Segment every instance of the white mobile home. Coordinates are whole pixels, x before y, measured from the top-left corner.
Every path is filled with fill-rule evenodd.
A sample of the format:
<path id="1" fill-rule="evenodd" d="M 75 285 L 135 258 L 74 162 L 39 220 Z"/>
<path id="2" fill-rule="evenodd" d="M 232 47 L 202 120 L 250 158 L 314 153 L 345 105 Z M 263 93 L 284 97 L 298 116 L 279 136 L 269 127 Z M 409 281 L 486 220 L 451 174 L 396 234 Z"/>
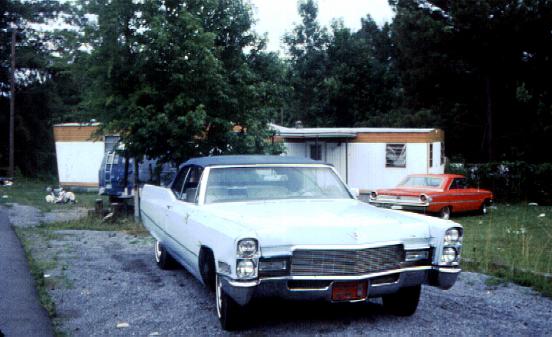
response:
<path id="1" fill-rule="evenodd" d="M 362 193 L 368 193 L 378 188 L 384 188 L 396 186 L 407 174 L 422 173 L 444 173 L 444 133 L 441 129 L 427 128 L 423 129 L 415 128 L 288 128 L 273 124 L 270 127 L 276 132 L 275 140 L 283 142 L 286 148 L 286 154 L 292 156 L 301 156 L 325 161 L 333 165 L 351 187 L 359 188 Z"/>
<path id="2" fill-rule="evenodd" d="M 105 151 L 110 150 L 118 140 L 119 136 L 95 136 L 100 123 L 66 123 L 62 124 L 57 124 L 53 126 L 58 173 L 59 184 L 63 186 L 92 187 L 97 188 L 99 180 L 99 171 Z"/>

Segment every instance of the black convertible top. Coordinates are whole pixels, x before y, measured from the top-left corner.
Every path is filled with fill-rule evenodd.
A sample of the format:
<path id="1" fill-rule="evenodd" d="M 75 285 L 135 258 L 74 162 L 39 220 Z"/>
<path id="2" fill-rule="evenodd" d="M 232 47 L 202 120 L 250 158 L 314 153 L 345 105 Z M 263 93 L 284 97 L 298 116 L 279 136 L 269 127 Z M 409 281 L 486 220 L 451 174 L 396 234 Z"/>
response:
<path id="1" fill-rule="evenodd" d="M 189 165 L 194 165 L 202 167 L 224 165 L 244 165 L 267 164 L 323 164 L 324 162 L 301 157 L 269 155 L 222 155 L 220 156 L 214 156 L 193 158 L 184 163 L 182 166 Z"/>

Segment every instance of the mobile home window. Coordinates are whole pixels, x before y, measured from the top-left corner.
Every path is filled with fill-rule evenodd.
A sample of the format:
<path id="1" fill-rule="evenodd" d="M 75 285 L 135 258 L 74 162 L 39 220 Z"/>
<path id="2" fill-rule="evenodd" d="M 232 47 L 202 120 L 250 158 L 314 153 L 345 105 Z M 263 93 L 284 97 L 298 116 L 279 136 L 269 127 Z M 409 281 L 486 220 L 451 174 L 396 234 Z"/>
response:
<path id="1" fill-rule="evenodd" d="M 431 144 L 433 143 L 429 144 L 429 167 L 433 167 L 433 144 Z"/>
<path id="2" fill-rule="evenodd" d="M 402 168 L 406 167 L 406 144 L 386 144 L 386 167 L 397 167 Z"/>

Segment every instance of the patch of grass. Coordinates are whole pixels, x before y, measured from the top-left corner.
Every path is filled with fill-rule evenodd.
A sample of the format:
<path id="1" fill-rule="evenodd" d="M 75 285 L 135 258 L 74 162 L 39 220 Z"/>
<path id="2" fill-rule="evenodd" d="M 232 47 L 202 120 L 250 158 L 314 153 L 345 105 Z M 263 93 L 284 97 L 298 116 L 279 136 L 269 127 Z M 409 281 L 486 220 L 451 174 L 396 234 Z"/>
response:
<path id="1" fill-rule="evenodd" d="M 487 286 L 494 287 L 502 285 L 506 283 L 506 282 L 504 279 L 496 277 L 490 277 L 486 279 L 485 283 Z"/>
<path id="2" fill-rule="evenodd" d="M 47 195 L 46 188 L 49 186 L 57 187 L 58 185 L 57 181 L 30 179 L 22 177 L 17 177 L 12 186 L 4 186 L 0 187 L 0 206 L 9 203 L 15 203 L 33 206 L 48 212 L 57 209 L 63 209 L 76 207 L 74 204 L 50 204 L 45 201 L 45 196 Z M 89 208 L 93 208 L 96 199 L 103 198 L 105 203 L 108 199 L 95 193 L 81 192 L 75 192 L 77 200 L 77 206 Z M 8 198 L 2 198 L 5 194 Z"/>
<path id="3" fill-rule="evenodd" d="M 139 236 L 145 236 L 150 233 L 141 224 L 135 223 L 132 217 L 122 217 L 112 222 L 103 221 L 101 218 L 93 216 L 89 216 L 78 220 L 74 220 L 65 222 L 59 222 L 48 224 L 41 224 L 37 229 L 50 231 L 59 230 L 85 230 L 108 231 L 120 231 Z"/>
<path id="4" fill-rule="evenodd" d="M 55 304 L 48 293 L 47 283 L 43 273 L 49 268 L 55 268 L 57 262 L 53 261 L 39 261 L 34 258 L 31 252 L 31 244 L 28 238 L 31 229 L 24 229 L 16 228 L 16 233 L 22 244 L 29 266 L 31 274 L 34 278 L 37 291 L 40 302 L 51 318 L 56 317 L 56 311 Z"/>
<path id="5" fill-rule="evenodd" d="M 552 207 L 546 206 L 530 206 L 526 204 L 499 204 L 486 216 L 464 216 L 453 219 L 462 224 L 465 230 L 463 256 L 467 262 L 463 264 L 467 269 L 490 274 L 522 285 L 531 286 L 547 295 L 552 297 Z"/>
<path id="6" fill-rule="evenodd" d="M 61 270 L 61 276 L 55 276 L 45 277 L 46 272 L 58 268 L 57 253 L 52 260 L 40 260 L 35 258 L 32 253 L 33 242 L 37 239 L 36 234 L 47 243 L 53 236 L 44 235 L 46 231 L 34 228 L 19 228 L 15 227 L 16 234 L 21 242 L 26 256 L 31 274 L 35 281 L 35 285 L 40 303 L 45 309 L 52 320 L 54 333 L 55 337 L 64 337 L 69 335 L 66 332 L 61 330 L 59 318 L 57 316 L 56 307 L 55 303 L 47 290 L 61 286 L 67 288 L 74 288 L 74 284 L 67 276 L 64 271 L 68 268 L 66 264 L 62 265 Z"/>

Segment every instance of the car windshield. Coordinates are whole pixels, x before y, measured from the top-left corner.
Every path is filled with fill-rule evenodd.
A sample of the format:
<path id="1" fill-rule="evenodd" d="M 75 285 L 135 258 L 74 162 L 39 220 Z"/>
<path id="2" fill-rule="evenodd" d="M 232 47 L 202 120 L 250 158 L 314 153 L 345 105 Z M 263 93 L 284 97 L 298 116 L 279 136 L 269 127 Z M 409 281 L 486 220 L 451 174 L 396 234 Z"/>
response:
<path id="1" fill-rule="evenodd" d="M 211 168 L 206 186 L 205 203 L 213 203 L 280 199 L 352 199 L 347 189 L 330 167 L 309 167 L 305 166 L 289 167 L 273 166 L 275 167 L 237 167 Z"/>
<path id="2" fill-rule="evenodd" d="M 439 188 L 441 185 L 443 180 L 442 178 L 423 176 L 407 176 L 399 185 L 399 186 L 406 187 L 420 187 Z"/>

